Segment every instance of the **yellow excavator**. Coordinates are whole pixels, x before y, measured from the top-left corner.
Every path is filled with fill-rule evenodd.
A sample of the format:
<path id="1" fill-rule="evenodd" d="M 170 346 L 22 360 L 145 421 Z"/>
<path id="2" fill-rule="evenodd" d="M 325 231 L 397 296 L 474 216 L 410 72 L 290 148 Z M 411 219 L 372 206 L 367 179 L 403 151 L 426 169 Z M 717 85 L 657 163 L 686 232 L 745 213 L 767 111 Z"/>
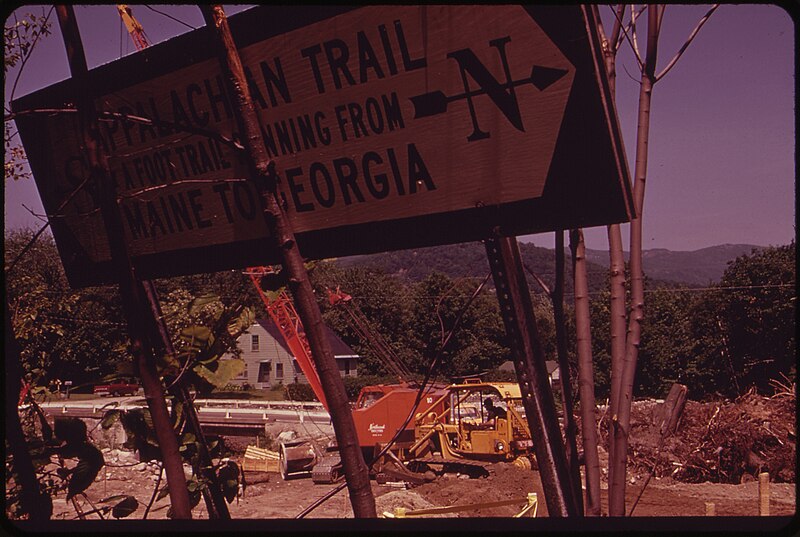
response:
<path id="1" fill-rule="evenodd" d="M 446 472 L 450 468 L 463 469 L 462 473 L 470 473 L 469 465 L 458 463 L 469 459 L 493 461 L 530 460 L 533 446 L 518 385 L 513 383 L 492 383 L 473 378 L 447 386 L 441 384 L 427 387 L 420 398 L 417 385 L 407 380 L 411 377 L 408 369 L 370 325 L 367 319 L 351 302 L 351 297 L 338 289 L 329 293 L 330 304 L 346 308 L 354 329 L 398 377 L 400 382 L 396 384 L 367 386 L 362 389 L 352 411 L 356 433 L 366 461 L 371 462 L 378 480 L 391 478 L 422 482 L 421 473 L 426 473 L 431 465 L 441 465 Z M 249 267 L 247 271 L 267 310 L 283 336 L 314 392 L 327 409 L 326 402 L 300 319 L 294 310 L 291 299 L 285 291 L 271 291 L 270 278 L 275 279 L 276 270 L 270 267 Z M 330 483 L 342 478 L 340 459 L 334 445 L 324 453 L 317 453 L 307 441 L 300 439 L 282 445 L 280 466 L 282 477 L 310 475 L 316 483 Z M 390 451 L 379 460 L 373 459 L 391 441 Z M 490 408 L 494 410 L 494 416 L 489 416 Z M 471 469 L 480 472 L 482 467 Z"/>

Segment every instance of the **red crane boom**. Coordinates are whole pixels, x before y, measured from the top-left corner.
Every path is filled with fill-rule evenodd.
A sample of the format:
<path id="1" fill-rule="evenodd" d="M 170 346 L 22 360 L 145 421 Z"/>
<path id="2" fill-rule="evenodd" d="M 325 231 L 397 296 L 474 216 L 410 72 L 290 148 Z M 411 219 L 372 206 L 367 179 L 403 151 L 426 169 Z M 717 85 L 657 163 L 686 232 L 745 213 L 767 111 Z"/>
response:
<path id="1" fill-rule="evenodd" d="M 270 316 L 281 333 L 290 350 L 307 379 L 315 394 L 327 411 L 328 405 L 323 392 L 321 382 L 312 359 L 310 346 L 307 340 L 302 323 L 294 307 L 292 300 L 285 291 L 266 291 L 262 288 L 261 281 L 264 276 L 276 273 L 271 267 L 250 267 L 244 272 L 250 277 Z"/>

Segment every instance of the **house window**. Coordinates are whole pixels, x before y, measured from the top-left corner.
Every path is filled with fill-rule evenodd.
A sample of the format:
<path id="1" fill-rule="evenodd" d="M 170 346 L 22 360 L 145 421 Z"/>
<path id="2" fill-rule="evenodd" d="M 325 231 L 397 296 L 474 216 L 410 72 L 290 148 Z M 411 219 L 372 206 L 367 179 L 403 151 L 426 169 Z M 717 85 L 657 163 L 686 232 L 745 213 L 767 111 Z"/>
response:
<path id="1" fill-rule="evenodd" d="M 282 379 L 283 377 L 283 363 L 277 363 L 276 366 L 275 371 L 276 375 L 276 379 Z"/>
<path id="2" fill-rule="evenodd" d="M 345 359 L 344 362 L 344 368 L 345 376 L 349 376 L 351 371 L 351 368 L 350 359 Z"/>
<path id="3" fill-rule="evenodd" d="M 270 381 L 271 365 L 270 361 L 260 362 L 259 367 L 258 378 L 257 382 L 264 383 L 269 383 Z"/>
<path id="4" fill-rule="evenodd" d="M 260 347 L 259 343 L 259 335 L 255 334 L 254 334 L 252 335 L 251 336 L 251 351 L 254 352 L 258 352 Z"/>

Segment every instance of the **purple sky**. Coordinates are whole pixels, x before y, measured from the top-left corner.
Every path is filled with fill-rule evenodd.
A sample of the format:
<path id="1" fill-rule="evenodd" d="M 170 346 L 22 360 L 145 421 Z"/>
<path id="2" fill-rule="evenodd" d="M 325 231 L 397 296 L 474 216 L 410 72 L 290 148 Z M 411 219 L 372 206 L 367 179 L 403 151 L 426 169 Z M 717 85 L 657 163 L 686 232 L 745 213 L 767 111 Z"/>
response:
<path id="1" fill-rule="evenodd" d="M 679 62 L 655 87 L 652 104 L 649 167 L 644 214 L 644 248 L 691 250 L 724 243 L 744 243 L 764 246 L 786 244 L 795 236 L 794 28 L 790 16 L 779 7 L 767 5 L 722 5 L 710 18 Z M 113 5 L 75 6 L 90 69 L 136 51 Z M 39 43 L 18 80 L 14 96 L 20 96 L 68 77 L 68 67 L 55 13 L 51 15 L 53 34 Z M 618 58 L 617 105 L 630 167 L 633 176 L 638 94 L 638 69 L 626 43 Z M 658 71 L 670 61 L 709 6 L 669 5 L 663 21 Z M 5 183 L 5 226 L 40 228 L 42 220 L 30 214 L 23 205 L 40 214 L 44 212 L 32 179 Z M 188 27 L 141 5 L 130 5 L 152 44 L 188 31 Z M 196 6 L 155 5 L 156 9 L 197 28 L 204 24 Z M 588 248 L 607 249 L 606 228 L 585 229 Z M 523 240 L 552 248 L 552 234 L 525 236 Z M 17 77 L 17 70 L 10 70 L 5 77 L 6 102 Z M 600 8 L 608 33 L 613 16 L 607 5 Z M 25 6 L 16 13 L 41 12 L 41 6 Z M 246 8 L 242 6 L 225 6 L 229 16 Z M 627 225 L 622 226 L 627 249 Z M 647 26 L 642 20 L 641 33 Z"/>

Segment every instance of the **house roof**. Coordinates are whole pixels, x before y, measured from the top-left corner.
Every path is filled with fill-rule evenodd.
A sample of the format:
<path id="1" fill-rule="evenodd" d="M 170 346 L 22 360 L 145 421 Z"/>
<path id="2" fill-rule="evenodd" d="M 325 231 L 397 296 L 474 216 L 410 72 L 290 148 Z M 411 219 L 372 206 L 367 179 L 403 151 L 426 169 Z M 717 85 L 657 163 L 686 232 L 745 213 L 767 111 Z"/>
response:
<path id="1" fill-rule="evenodd" d="M 552 374 L 558 367 L 558 361 L 548 360 L 546 362 L 546 366 L 548 374 Z M 512 361 L 507 361 L 500 365 L 498 369 L 504 371 L 514 371 L 515 369 L 514 365 Z"/>
<path id="2" fill-rule="evenodd" d="M 333 353 L 334 357 L 356 357 L 357 353 L 346 344 L 341 339 L 330 327 L 324 325 L 324 330 L 328 337 Z M 292 354 L 282 334 L 272 319 L 257 319 L 256 322 L 264 328 L 267 332 L 288 354 Z"/>

